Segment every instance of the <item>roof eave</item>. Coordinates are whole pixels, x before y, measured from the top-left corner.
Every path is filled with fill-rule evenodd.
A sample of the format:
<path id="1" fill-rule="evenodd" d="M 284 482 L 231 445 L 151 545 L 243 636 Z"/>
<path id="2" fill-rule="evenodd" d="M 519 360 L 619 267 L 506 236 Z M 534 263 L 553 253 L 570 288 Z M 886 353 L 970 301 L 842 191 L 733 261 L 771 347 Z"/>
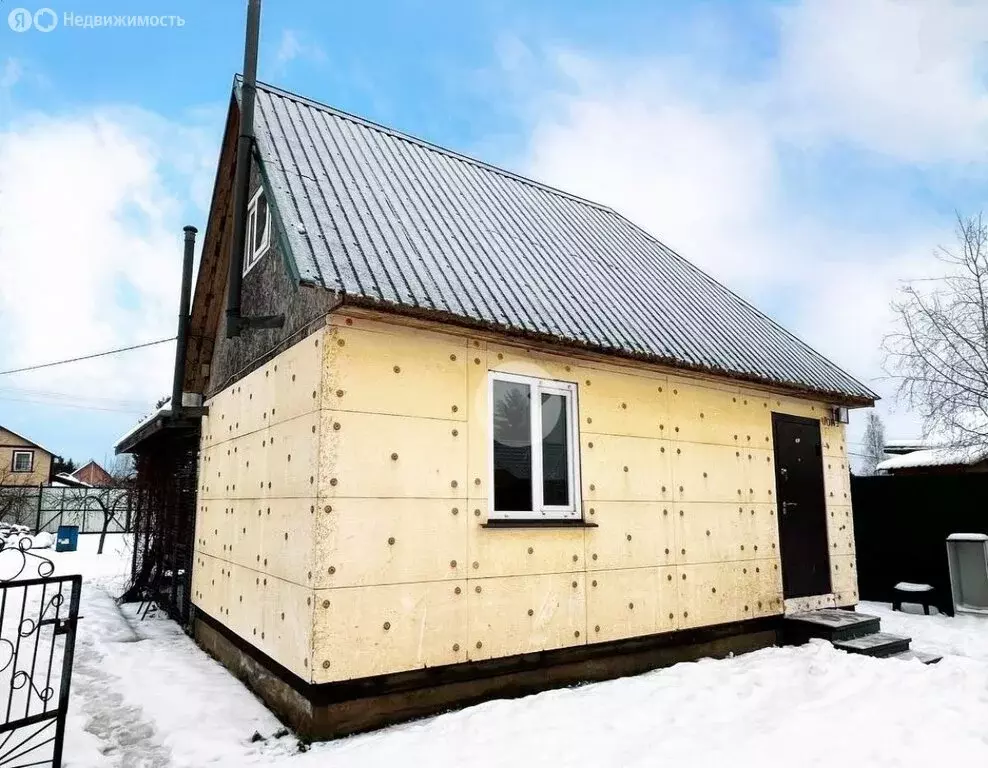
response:
<path id="1" fill-rule="evenodd" d="M 528 339 L 568 349 L 581 350 L 673 368 L 679 370 L 723 377 L 749 384 L 776 388 L 787 392 L 824 400 L 831 404 L 853 408 L 873 407 L 879 398 L 874 392 L 874 397 L 818 389 L 713 367 L 689 363 L 678 359 L 646 354 L 579 341 L 544 333 L 481 321 L 441 310 L 397 304 L 360 295 L 342 294 L 336 309 L 345 306 L 369 309 L 407 317 L 440 322 L 463 328 L 490 331 L 522 339 Z"/>

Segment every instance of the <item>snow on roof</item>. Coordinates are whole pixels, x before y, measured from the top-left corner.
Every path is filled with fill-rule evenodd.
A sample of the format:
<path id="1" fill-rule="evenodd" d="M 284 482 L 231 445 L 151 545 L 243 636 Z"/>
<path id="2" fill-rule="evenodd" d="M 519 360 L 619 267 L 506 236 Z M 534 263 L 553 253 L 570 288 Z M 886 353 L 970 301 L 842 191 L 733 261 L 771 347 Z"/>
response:
<path id="1" fill-rule="evenodd" d="M 920 450 L 936 448 L 936 444 L 928 440 L 922 439 L 900 439 L 898 440 L 890 440 L 885 443 L 884 452 L 888 454 L 902 454 Z"/>
<path id="2" fill-rule="evenodd" d="M 56 455 L 54 453 L 38 443 L 6 426 L 0 424 L 0 429 L 3 429 L 17 437 L 29 443 L 35 447 L 43 451 L 52 455 Z"/>
<path id="3" fill-rule="evenodd" d="M 55 475 L 51 485 L 57 487 L 92 487 L 92 485 L 73 476 L 73 475 L 62 472 Z"/>
<path id="4" fill-rule="evenodd" d="M 114 444 L 115 448 L 118 447 L 136 433 L 139 429 L 159 415 L 164 412 L 170 412 L 170 404 L 171 398 L 168 396 L 160 407 L 142 418 L 130 429 L 119 438 Z"/>
<path id="5" fill-rule="evenodd" d="M 880 471 L 937 466 L 972 465 L 988 458 L 988 446 L 944 446 L 915 451 L 891 458 L 879 463 L 876 468 Z"/>

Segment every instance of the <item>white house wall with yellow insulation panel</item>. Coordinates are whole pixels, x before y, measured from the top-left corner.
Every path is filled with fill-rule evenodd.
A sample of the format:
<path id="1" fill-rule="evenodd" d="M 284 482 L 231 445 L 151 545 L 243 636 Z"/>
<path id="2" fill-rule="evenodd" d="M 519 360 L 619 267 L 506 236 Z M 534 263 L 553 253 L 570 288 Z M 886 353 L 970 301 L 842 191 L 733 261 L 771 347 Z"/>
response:
<path id="1" fill-rule="evenodd" d="M 804 605 L 851 605 L 857 597 L 844 427 L 831 421 L 827 402 L 781 394 L 743 383 L 597 355 L 532 347 L 504 337 L 348 308 L 330 315 L 326 325 L 210 399 L 202 428 L 193 594 L 195 606 L 308 683 L 326 683 L 722 624 L 783 613 L 772 421 L 773 411 L 821 420 L 832 592 Z M 492 508 L 492 373 L 521 376 L 570 393 L 566 440 L 571 442 L 569 510 L 545 527 L 496 527 L 503 515 Z"/>

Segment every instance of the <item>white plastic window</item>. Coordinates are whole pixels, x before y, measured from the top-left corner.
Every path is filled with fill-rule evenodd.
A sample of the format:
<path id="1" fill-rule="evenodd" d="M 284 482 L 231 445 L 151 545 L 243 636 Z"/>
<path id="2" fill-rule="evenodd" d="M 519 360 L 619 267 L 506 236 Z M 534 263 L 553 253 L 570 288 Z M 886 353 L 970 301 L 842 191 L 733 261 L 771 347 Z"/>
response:
<path id="1" fill-rule="evenodd" d="M 263 188 L 259 188 L 251 200 L 248 207 L 245 243 L 244 266 L 244 274 L 251 269 L 267 251 L 270 245 L 270 213 Z"/>
<path id="2" fill-rule="evenodd" d="M 578 450 L 576 384 L 491 372 L 489 384 L 491 423 L 490 484 L 490 517 L 500 519 L 577 519 L 581 517 L 579 493 L 579 454 Z"/>
<path id="3" fill-rule="evenodd" d="M 33 472 L 33 461 L 34 455 L 33 451 L 13 451 L 12 472 Z"/>

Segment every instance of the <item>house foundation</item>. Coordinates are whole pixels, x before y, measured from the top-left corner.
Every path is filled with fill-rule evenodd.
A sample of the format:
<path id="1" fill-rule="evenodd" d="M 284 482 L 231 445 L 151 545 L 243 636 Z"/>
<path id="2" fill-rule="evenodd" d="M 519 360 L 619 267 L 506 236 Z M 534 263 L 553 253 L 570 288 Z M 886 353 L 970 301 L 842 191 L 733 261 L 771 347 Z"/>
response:
<path id="1" fill-rule="evenodd" d="M 198 610 L 193 621 L 194 640 L 261 698 L 279 718 L 305 740 L 325 740 L 367 731 L 495 699 L 520 697 L 551 689 L 630 676 L 679 663 L 745 653 L 778 644 L 781 618 L 771 617 L 578 647 L 523 654 L 482 662 L 452 665 L 336 683 L 311 685 L 206 614 Z"/>

